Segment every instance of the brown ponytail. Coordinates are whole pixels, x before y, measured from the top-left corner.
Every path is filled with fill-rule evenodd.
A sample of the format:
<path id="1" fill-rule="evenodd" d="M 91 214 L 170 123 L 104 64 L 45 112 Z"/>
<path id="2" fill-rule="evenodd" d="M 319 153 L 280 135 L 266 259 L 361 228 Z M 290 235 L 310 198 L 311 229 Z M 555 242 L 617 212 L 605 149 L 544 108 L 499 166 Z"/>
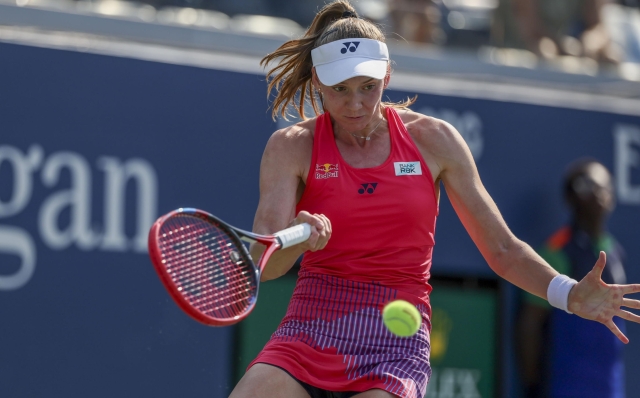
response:
<path id="1" fill-rule="evenodd" d="M 337 0 L 324 6 L 317 14 L 302 38 L 288 41 L 282 45 L 274 52 L 264 57 L 260 64 L 264 66 L 279 58 L 278 65 L 268 71 L 267 76 L 269 83 L 267 91 L 268 95 L 275 89 L 277 93 L 272 103 L 272 116 L 274 120 L 278 114 L 287 120 L 289 104 L 293 105 L 302 119 L 306 119 L 304 112 L 305 101 L 308 97 L 316 115 L 321 113 L 317 97 L 314 93 L 311 80 L 312 76 L 312 62 L 311 53 L 312 49 L 333 41 L 348 38 L 368 38 L 384 42 L 385 38 L 380 29 L 371 22 L 358 18 L 355 10 L 348 0 Z M 385 105 L 401 108 L 405 108 L 415 102 L 415 97 L 401 103 L 385 103 Z"/>

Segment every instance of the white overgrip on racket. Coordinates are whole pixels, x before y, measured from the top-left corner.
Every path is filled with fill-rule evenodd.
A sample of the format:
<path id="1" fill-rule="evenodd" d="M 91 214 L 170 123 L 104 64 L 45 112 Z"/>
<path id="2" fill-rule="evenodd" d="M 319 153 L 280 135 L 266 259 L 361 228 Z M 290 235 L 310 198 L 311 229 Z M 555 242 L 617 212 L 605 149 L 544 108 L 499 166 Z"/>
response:
<path id="1" fill-rule="evenodd" d="M 555 307 L 563 310 L 570 314 L 572 314 L 568 309 L 568 296 L 571 290 L 578 282 L 575 280 L 565 275 L 559 274 L 553 278 L 548 287 L 547 292 L 547 297 L 550 304 Z"/>
<path id="2" fill-rule="evenodd" d="M 285 229 L 274 234 L 280 240 L 282 249 L 301 243 L 305 241 L 310 237 L 311 231 L 310 225 L 307 223 L 303 223 L 298 225 Z"/>

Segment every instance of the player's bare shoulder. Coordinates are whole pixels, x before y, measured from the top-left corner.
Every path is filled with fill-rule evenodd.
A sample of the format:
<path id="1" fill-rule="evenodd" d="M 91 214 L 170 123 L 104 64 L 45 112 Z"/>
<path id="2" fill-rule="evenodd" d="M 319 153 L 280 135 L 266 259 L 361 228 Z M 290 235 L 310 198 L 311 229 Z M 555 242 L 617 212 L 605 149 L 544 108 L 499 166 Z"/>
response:
<path id="1" fill-rule="evenodd" d="M 398 112 L 405 126 L 415 142 L 420 146 L 424 145 L 428 145 L 429 147 L 438 146 L 445 143 L 459 133 L 448 123 L 442 120 L 406 109 Z"/>
<path id="2" fill-rule="evenodd" d="M 403 110 L 398 112 L 410 135 L 418 148 L 431 171 L 432 176 L 437 180 L 442 178 L 442 173 L 448 170 L 461 165 L 465 167 L 473 162 L 471 154 L 464 140 L 458 131 L 450 124 L 445 121 L 408 110 Z"/>
<path id="3" fill-rule="evenodd" d="M 275 131 L 269 139 L 269 143 L 273 143 L 288 146 L 303 146 L 313 142 L 313 134 L 315 126 L 315 122 L 310 124 L 311 120 L 315 121 L 315 118 L 297 123 Z"/>
<path id="4" fill-rule="evenodd" d="M 450 124 L 446 121 L 408 110 L 401 110 L 398 113 L 414 141 L 422 153 L 428 153 L 436 158 L 441 156 L 450 157 L 454 153 L 465 149 L 466 145 L 459 132 Z"/>
<path id="5" fill-rule="evenodd" d="M 275 131 L 271 136 L 267 144 L 266 151 L 271 152 L 275 152 L 281 155 L 287 155 L 291 151 L 306 153 L 306 152 L 311 153 L 313 145 L 313 135 L 315 127 L 315 118 L 314 118 L 291 125 Z"/>
<path id="6" fill-rule="evenodd" d="M 315 126 L 315 117 L 278 130 L 271 135 L 265 149 L 263 156 L 263 165 L 276 165 L 280 168 L 284 167 L 296 170 L 299 175 L 305 174 L 311 159 L 313 147 L 313 137 Z"/>

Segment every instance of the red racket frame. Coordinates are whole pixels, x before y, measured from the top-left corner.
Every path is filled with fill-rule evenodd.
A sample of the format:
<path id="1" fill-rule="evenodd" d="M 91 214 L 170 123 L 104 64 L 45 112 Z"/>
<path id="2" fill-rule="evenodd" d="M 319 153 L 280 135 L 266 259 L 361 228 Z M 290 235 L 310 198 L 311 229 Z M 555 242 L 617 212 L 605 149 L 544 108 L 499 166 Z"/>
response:
<path id="1" fill-rule="evenodd" d="M 161 216 L 152 226 L 149 233 L 148 242 L 149 255 L 156 271 L 161 281 L 173 299 L 183 311 L 196 320 L 210 326 L 229 326 L 241 321 L 249 315 L 255 306 L 259 290 L 260 276 L 270 256 L 280 248 L 280 241 L 276 236 L 255 234 L 232 226 L 209 213 L 195 208 L 180 208 Z M 159 245 L 160 233 L 165 222 L 174 216 L 187 215 L 199 218 L 204 221 L 210 223 L 227 232 L 237 246 L 243 253 L 248 263 L 255 272 L 256 286 L 252 302 L 242 314 L 229 318 L 215 318 L 203 313 L 197 309 L 179 292 L 178 287 L 168 273 L 162 262 L 162 252 Z M 267 247 L 259 259 L 257 267 L 245 246 L 241 241 L 243 239 L 263 244 Z"/>

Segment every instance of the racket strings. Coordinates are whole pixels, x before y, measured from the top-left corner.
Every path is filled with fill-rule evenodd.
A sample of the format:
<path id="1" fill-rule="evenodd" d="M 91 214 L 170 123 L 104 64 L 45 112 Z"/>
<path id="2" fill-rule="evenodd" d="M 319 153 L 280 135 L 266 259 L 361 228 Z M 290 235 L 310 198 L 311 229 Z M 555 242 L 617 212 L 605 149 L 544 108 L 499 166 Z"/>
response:
<path id="1" fill-rule="evenodd" d="M 227 290 L 233 290 L 243 284 L 249 286 L 251 282 L 248 278 L 250 271 L 246 270 L 238 270 L 234 271 L 229 279 L 224 268 L 209 267 L 207 271 L 184 266 L 184 264 L 174 263 L 175 267 L 179 269 L 175 276 L 184 281 L 182 288 L 190 290 L 193 287 L 201 283 L 201 279 L 209 279 L 214 286 L 221 287 L 224 283 L 228 283 Z M 207 261 L 206 252 L 193 256 L 190 261 L 199 261 L 195 259 L 202 256 L 202 261 Z M 221 250 L 214 250 L 210 251 L 216 258 L 221 259 L 220 254 Z M 190 253 L 182 253 L 186 256 Z M 189 257 L 183 257 L 188 260 Z M 227 280 L 232 279 L 232 281 Z"/>
<path id="2" fill-rule="evenodd" d="M 205 221 L 195 217 L 183 216 L 174 218 L 165 224 L 160 232 L 160 246 L 162 253 L 162 261 L 179 292 L 189 303 L 200 311 L 215 318 L 232 318 L 245 312 L 252 303 L 257 285 L 252 265 L 248 264 L 233 238 L 225 231 Z"/>
<path id="3" fill-rule="evenodd" d="M 249 273 L 245 271 L 238 273 L 236 268 L 220 266 L 226 262 L 216 250 L 212 250 L 215 264 L 210 264 L 210 258 L 200 255 L 200 259 L 193 258 L 190 268 L 182 267 L 180 263 L 175 266 L 182 271 L 189 270 L 193 272 L 179 272 L 175 275 L 180 282 L 179 291 L 191 293 L 190 301 L 193 306 L 205 313 L 218 310 L 223 310 L 223 316 L 235 316 L 234 312 L 242 312 L 244 308 L 241 304 L 247 300 L 251 283 L 246 277 Z M 193 256 L 193 250 L 189 254 Z M 210 314 L 216 316 L 221 314 Z"/>
<path id="4" fill-rule="evenodd" d="M 191 263 L 199 261 L 207 261 L 211 255 L 221 260 L 220 252 L 224 249 L 213 245 L 215 237 L 200 242 L 196 242 L 191 245 L 183 245 L 186 247 L 196 247 L 203 243 L 211 249 L 209 252 L 204 252 L 199 248 L 195 250 L 180 252 L 179 248 L 173 247 L 180 255 L 180 260 L 174 261 L 172 264 L 176 270 L 176 276 L 188 279 L 194 276 L 214 276 L 216 279 L 223 274 L 224 269 L 218 268 L 210 268 L 210 272 L 202 272 L 201 270 L 186 266 Z M 219 271 L 216 276 L 216 271 Z"/>

